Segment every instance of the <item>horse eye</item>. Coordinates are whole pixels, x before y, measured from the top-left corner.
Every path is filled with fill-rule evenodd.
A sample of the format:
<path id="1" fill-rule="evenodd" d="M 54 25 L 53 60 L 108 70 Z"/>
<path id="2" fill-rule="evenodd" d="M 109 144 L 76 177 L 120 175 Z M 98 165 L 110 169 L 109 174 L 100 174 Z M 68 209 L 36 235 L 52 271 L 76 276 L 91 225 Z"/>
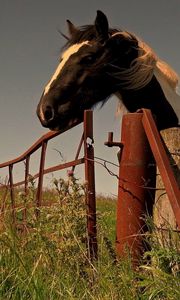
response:
<path id="1" fill-rule="evenodd" d="M 87 56 L 82 58 L 81 63 L 84 64 L 88 64 L 89 62 L 89 64 L 94 62 L 94 56 L 90 55 Z"/>

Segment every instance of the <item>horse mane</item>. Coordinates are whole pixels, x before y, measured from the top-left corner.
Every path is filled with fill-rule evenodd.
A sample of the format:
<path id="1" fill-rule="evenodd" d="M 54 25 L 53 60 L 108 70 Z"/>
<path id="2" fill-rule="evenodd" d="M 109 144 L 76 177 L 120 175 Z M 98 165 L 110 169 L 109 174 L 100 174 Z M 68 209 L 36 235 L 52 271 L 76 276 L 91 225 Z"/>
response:
<path id="1" fill-rule="evenodd" d="M 176 89 L 178 85 L 179 81 L 179 77 L 177 73 L 165 62 L 164 61 L 159 59 L 157 62 L 156 66 L 161 72 L 167 80 L 170 85 L 173 89 Z"/>
<path id="2" fill-rule="evenodd" d="M 161 73 L 171 87 L 171 88 L 176 89 L 178 84 L 179 78 L 175 71 L 165 62 L 158 57 L 151 47 L 150 47 L 144 42 L 136 36 L 125 31 L 117 32 L 112 35 L 113 36 L 118 35 L 122 35 L 129 39 L 135 38 L 138 42 L 138 57 L 131 62 L 130 68 L 126 69 L 120 69 L 113 74 L 118 78 L 124 81 L 122 85 L 124 89 L 131 89 L 135 90 L 140 89 L 147 85 L 151 80 L 154 74 L 156 69 Z"/>
<path id="3" fill-rule="evenodd" d="M 160 59 L 150 47 L 145 43 L 138 39 L 139 45 L 139 47 L 143 50 L 144 54 L 140 55 L 138 59 L 142 63 L 148 64 L 149 60 L 151 61 L 152 59 L 152 63 L 149 64 L 153 67 L 153 72 L 154 74 L 154 69 L 156 69 L 161 72 L 163 76 L 169 84 L 173 89 L 176 89 L 177 85 L 178 85 L 179 77 L 175 71 L 164 61 Z"/>
<path id="4" fill-rule="evenodd" d="M 138 42 L 138 57 L 131 62 L 130 68 L 126 69 L 115 68 L 115 70 L 112 75 L 118 79 L 119 78 L 122 82 L 122 87 L 125 89 L 131 89 L 135 90 L 140 89 L 147 85 L 151 80 L 156 70 L 158 70 L 163 76 L 171 87 L 175 90 L 178 84 L 179 78 L 175 71 L 165 62 L 158 57 L 151 47 L 148 46 L 148 45 L 135 35 L 125 31 L 115 28 L 109 28 L 109 35 L 112 37 L 116 35 L 121 35 L 128 39 L 136 39 Z M 64 48 L 68 48 L 74 44 L 80 43 L 84 41 L 92 41 L 96 39 L 96 31 L 94 25 L 85 25 L 78 28 L 77 32 L 71 37 L 65 45 Z"/>

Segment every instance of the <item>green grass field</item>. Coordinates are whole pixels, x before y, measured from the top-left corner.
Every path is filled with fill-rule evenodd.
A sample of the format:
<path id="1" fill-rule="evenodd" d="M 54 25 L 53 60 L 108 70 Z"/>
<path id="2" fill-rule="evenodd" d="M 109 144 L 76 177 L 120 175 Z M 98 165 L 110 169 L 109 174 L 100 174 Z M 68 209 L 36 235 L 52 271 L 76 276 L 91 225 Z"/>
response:
<path id="1" fill-rule="evenodd" d="M 22 231 L 22 226 L 16 229 L 12 226 L 9 212 L 5 213 L 0 235 L 0 299 L 35 300 L 75 299 L 96 300 L 106 300 L 114 299 L 121 300 L 151 299 L 176 300 L 180 299 L 180 262 L 179 243 L 180 239 L 178 235 L 170 231 L 164 247 L 159 242 L 157 233 L 149 234 L 148 241 L 151 245 L 151 251 L 145 254 L 141 264 L 135 271 L 131 267 L 130 259 L 114 261 L 115 247 L 116 200 L 98 195 L 97 204 L 98 260 L 90 261 L 87 249 L 86 236 L 86 213 L 84 197 L 85 189 L 77 180 L 66 181 L 61 179 L 54 181 L 54 189 L 45 191 L 44 196 L 45 201 L 52 202 L 51 206 L 41 208 L 39 220 L 35 218 L 33 208 L 28 208 L 26 232 Z M 23 201 L 27 206 L 32 202 L 36 187 L 31 187 L 28 198 L 24 200 L 24 195 L 18 190 L 16 194 L 17 202 Z M 17 223 L 21 223 L 23 210 L 20 206 L 17 213 Z"/>

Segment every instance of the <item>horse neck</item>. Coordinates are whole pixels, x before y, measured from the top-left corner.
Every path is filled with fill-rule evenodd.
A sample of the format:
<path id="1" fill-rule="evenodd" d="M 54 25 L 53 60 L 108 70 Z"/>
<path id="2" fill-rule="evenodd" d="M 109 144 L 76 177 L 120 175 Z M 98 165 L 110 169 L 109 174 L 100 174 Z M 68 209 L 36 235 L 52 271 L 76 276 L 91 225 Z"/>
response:
<path id="1" fill-rule="evenodd" d="M 170 127 L 177 126 L 177 117 L 180 123 L 180 97 L 164 78 L 157 70 L 153 76 L 151 80 L 147 85 L 140 89 L 135 90 L 131 89 L 122 89 L 118 90 L 115 94 L 120 100 L 120 112 L 124 112 L 124 106 L 126 111 L 132 112 L 136 112 L 139 108 L 146 108 L 151 110 L 154 115 L 156 115 L 158 121 L 158 125 L 159 129 L 164 129 Z"/>

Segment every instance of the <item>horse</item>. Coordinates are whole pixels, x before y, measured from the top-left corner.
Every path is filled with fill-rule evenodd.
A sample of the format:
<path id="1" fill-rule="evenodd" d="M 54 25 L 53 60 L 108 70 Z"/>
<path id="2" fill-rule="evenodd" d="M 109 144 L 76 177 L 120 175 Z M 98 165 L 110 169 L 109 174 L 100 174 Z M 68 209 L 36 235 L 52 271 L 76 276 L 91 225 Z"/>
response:
<path id="1" fill-rule="evenodd" d="M 134 34 L 117 28 L 109 28 L 108 20 L 106 15 L 98 9 L 94 24 L 76 27 L 71 21 L 67 20 L 69 36 L 62 34 L 67 40 L 59 63 L 57 69 L 45 88 L 37 108 L 37 114 L 42 125 L 52 130 L 62 130 L 82 121 L 84 110 L 93 108 L 99 103 L 104 104 L 114 93 L 119 99 L 119 106 L 121 111 L 125 107 L 126 111 L 131 112 L 135 112 L 143 108 L 150 109 L 156 120 L 157 127 L 159 131 L 165 129 L 179 126 L 180 118 L 180 97 L 176 92 L 178 81 L 178 76 L 167 63 L 161 60 L 149 46 Z"/>

